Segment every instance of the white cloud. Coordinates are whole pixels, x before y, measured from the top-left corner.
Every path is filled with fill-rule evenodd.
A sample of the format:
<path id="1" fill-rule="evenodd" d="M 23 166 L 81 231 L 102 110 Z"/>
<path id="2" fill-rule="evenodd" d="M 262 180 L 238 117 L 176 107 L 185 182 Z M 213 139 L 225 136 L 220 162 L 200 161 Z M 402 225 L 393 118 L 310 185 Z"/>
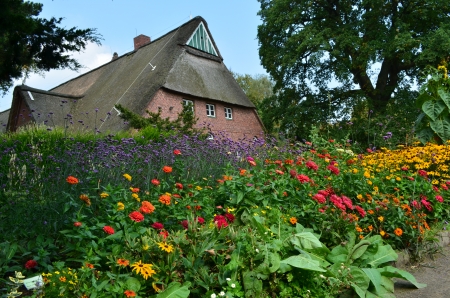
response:
<path id="1" fill-rule="evenodd" d="M 90 70 L 100 66 L 110 61 L 112 57 L 112 53 L 108 46 L 98 46 L 92 43 L 87 45 L 86 50 L 83 52 L 73 54 L 73 58 L 77 59 L 80 64 L 85 66 L 77 72 L 66 69 L 60 70 L 53 70 L 44 74 L 46 76 L 41 76 L 37 74 L 31 74 L 27 80 L 26 78 L 25 85 L 39 89 L 47 90 L 57 86 Z M 12 100 L 13 87 L 11 88 L 7 94 L 0 98 L 0 111 L 2 111 L 10 108 Z M 18 85 L 22 84 L 22 80 L 17 80 L 14 85 Z"/>

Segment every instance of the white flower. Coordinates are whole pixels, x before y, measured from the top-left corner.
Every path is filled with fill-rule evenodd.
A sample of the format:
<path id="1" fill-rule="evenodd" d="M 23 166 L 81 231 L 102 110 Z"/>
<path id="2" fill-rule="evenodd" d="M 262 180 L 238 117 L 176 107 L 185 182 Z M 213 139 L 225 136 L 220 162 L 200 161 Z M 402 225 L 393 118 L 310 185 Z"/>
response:
<path id="1" fill-rule="evenodd" d="M 219 296 L 225 296 L 225 292 L 221 291 L 219 294 Z"/>
<path id="2" fill-rule="evenodd" d="M 231 283 L 231 287 L 234 288 L 237 286 L 233 283 L 232 285 Z"/>
<path id="3" fill-rule="evenodd" d="M 256 249 L 256 253 L 259 253 L 259 249 Z"/>
<path id="4" fill-rule="evenodd" d="M 212 293 L 210 297 L 212 298 L 216 298 L 216 294 L 213 293 L 213 295 Z"/>
<path id="5" fill-rule="evenodd" d="M 226 278 L 226 281 L 231 281 L 231 279 L 230 278 Z"/>

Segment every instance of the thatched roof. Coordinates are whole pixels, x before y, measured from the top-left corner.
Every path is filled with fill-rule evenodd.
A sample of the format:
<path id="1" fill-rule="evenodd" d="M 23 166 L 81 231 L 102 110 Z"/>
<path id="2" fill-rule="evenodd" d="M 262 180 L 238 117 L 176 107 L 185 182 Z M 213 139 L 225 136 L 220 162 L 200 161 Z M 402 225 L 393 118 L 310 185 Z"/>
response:
<path id="1" fill-rule="evenodd" d="M 163 88 L 201 98 L 220 101 L 232 104 L 253 108 L 255 107 L 249 100 L 226 67 L 204 19 L 200 17 L 196 17 L 148 44 L 121 56 L 97 68 L 64 83 L 52 89 L 48 92 L 23 86 L 16 87 L 31 110 L 39 111 L 46 114 L 53 112 L 55 117 L 58 110 L 62 110 L 61 115 L 69 113 L 74 116 L 74 121 L 83 120 L 84 124 L 92 128 L 96 126 L 93 119 L 77 119 L 86 113 L 97 115 L 97 121 L 108 118 L 102 126 L 102 131 L 115 131 L 125 128 L 123 121 L 112 108 L 118 103 L 134 112 L 142 114 L 157 90 Z M 185 44 L 202 22 L 217 52 L 217 56 L 201 51 Z M 60 102 L 64 100 L 70 102 L 65 104 L 60 108 Z M 30 99 L 30 92 L 34 100 Z M 72 104 L 75 99 L 77 104 Z"/>

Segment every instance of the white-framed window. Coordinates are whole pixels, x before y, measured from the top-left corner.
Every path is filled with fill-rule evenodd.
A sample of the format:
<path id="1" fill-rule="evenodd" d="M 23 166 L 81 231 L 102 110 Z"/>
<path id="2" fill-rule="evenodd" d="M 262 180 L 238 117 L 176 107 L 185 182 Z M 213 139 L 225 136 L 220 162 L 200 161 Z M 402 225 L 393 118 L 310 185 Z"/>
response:
<path id="1" fill-rule="evenodd" d="M 233 119 L 232 114 L 232 109 L 227 107 L 225 107 L 224 110 L 225 114 L 225 118 L 228 119 Z"/>
<path id="2" fill-rule="evenodd" d="M 192 100 L 183 99 L 183 106 L 186 106 L 190 105 L 193 113 L 194 111 L 194 104 Z"/>
<path id="3" fill-rule="evenodd" d="M 206 112 L 207 116 L 211 117 L 215 117 L 215 106 L 212 104 L 206 104 Z"/>

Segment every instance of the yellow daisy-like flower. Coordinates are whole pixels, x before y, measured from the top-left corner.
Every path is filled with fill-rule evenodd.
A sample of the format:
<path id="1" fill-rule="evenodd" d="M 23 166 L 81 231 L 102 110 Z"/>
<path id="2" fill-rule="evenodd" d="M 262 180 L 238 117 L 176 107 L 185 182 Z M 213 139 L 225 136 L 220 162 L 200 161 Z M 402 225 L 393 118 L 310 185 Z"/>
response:
<path id="1" fill-rule="evenodd" d="M 168 244 L 165 242 L 159 242 L 158 245 L 160 249 L 167 252 L 168 253 L 169 253 L 173 251 L 173 246 L 169 244 Z"/>
<path id="2" fill-rule="evenodd" d="M 196 190 L 200 190 L 198 191 L 202 190 L 202 187 L 198 186 L 196 186 Z"/>
<path id="3" fill-rule="evenodd" d="M 60 279 L 59 280 L 62 282 L 66 282 L 66 277 L 62 276 L 58 278 Z"/>
<path id="4" fill-rule="evenodd" d="M 104 192 L 103 191 L 100 195 L 100 196 L 102 199 L 107 197 L 110 195 L 108 193 Z"/>
<path id="5" fill-rule="evenodd" d="M 133 192 L 132 196 L 136 201 L 140 202 L 140 198 L 139 198 L 138 194 L 134 193 Z"/>
<path id="6" fill-rule="evenodd" d="M 120 211 L 124 210 L 125 207 L 123 203 L 122 202 L 118 202 L 117 205 L 117 210 Z"/>
<path id="7" fill-rule="evenodd" d="M 156 271 L 152 269 L 153 264 L 147 264 L 140 262 L 142 261 L 137 261 L 139 262 L 136 262 L 131 265 L 132 269 L 132 271 L 136 271 L 136 274 L 140 274 L 141 275 L 146 279 L 156 273 Z"/>
<path id="8" fill-rule="evenodd" d="M 133 180 L 132 179 L 132 177 L 128 174 L 124 174 L 123 177 L 129 181 Z"/>
<path id="9" fill-rule="evenodd" d="M 378 219 L 381 223 L 382 222 L 384 221 L 384 217 L 383 216 L 379 216 Z"/>

